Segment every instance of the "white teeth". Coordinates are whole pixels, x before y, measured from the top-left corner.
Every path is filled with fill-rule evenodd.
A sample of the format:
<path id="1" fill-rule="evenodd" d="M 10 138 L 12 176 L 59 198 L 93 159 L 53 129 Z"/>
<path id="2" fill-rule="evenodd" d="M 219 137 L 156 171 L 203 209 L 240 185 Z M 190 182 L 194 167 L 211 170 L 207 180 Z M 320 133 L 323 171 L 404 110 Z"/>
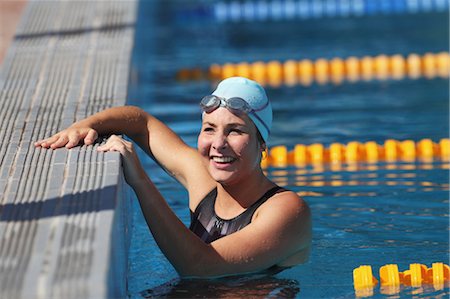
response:
<path id="1" fill-rule="evenodd" d="M 212 157 L 212 158 L 214 162 L 223 163 L 228 163 L 234 161 L 234 158 L 230 157 L 220 157 L 214 156 L 216 157 Z"/>

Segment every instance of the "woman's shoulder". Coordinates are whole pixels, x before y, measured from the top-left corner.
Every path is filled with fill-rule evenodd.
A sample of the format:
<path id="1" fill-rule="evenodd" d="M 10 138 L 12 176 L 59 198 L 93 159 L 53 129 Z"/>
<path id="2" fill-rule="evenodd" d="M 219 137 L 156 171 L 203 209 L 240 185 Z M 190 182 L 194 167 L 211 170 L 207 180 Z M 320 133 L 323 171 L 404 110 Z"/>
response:
<path id="1" fill-rule="evenodd" d="M 288 265 L 297 264 L 299 260 L 306 260 L 308 255 L 308 249 L 311 243 L 312 229 L 311 213 L 308 205 L 305 200 L 296 193 L 290 190 L 286 190 L 282 192 L 278 192 L 268 199 L 257 211 L 256 219 L 252 222 L 270 233 L 275 238 L 286 247 L 294 248 L 295 254 L 279 265 Z"/>
<path id="2" fill-rule="evenodd" d="M 274 194 L 268 201 L 275 203 L 281 203 L 285 204 L 290 203 L 295 204 L 307 204 L 304 200 L 300 195 L 293 191 L 282 187 L 278 187 L 278 190 Z"/>
<path id="3" fill-rule="evenodd" d="M 282 188 L 268 199 L 258 210 L 259 213 L 268 213 L 275 214 L 284 215 L 284 217 L 291 216 L 295 218 L 299 216 L 309 217 L 310 211 L 309 207 L 306 201 L 296 193 L 292 191 L 287 189 Z"/>

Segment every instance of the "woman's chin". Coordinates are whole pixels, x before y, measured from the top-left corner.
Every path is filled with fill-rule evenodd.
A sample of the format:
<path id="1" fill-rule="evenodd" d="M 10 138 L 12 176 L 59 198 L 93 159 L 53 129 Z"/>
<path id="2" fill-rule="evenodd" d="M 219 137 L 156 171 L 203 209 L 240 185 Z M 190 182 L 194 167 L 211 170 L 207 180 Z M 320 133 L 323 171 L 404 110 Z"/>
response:
<path id="1" fill-rule="evenodd" d="M 230 184 L 234 181 L 235 175 L 235 173 L 231 171 L 219 170 L 215 168 L 210 169 L 210 174 L 215 181 L 221 184 L 226 185 Z"/>

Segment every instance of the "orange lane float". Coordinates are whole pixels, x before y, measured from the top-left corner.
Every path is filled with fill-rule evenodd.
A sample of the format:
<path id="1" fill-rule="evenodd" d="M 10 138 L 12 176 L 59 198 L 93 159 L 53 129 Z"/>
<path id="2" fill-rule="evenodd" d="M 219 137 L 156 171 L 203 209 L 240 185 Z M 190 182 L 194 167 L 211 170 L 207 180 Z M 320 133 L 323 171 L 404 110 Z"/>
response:
<path id="1" fill-rule="evenodd" d="M 388 139 L 382 144 L 378 144 L 373 141 L 363 142 L 352 141 L 346 144 L 337 143 L 333 143 L 326 147 L 322 144 L 317 143 L 308 145 L 300 144 L 295 145 L 291 151 L 288 151 L 287 147 L 282 145 L 271 147 L 262 162 L 262 167 L 284 167 L 291 165 L 302 167 L 307 165 L 330 164 L 351 164 L 363 162 L 365 163 L 390 162 L 412 162 L 418 160 L 425 162 L 431 162 L 437 160 L 446 162 L 450 161 L 450 139 L 442 139 L 438 142 L 434 142 L 428 138 L 417 141 L 409 140 L 400 141 L 392 139 Z"/>
<path id="2" fill-rule="evenodd" d="M 448 79 L 450 71 L 450 53 L 446 52 L 426 53 L 422 55 L 412 53 L 405 56 L 398 54 L 389 56 L 383 54 L 373 57 L 369 56 L 340 58 L 336 57 L 331 59 L 321 58 L 315 60 L 303 59 L 298 61 L 290 59 L 283 62 L 273 60 L 266 62 L 259 61 L 253 62 L 226 63 L 222 65 L 216 64 L 211 65 L 206 71 L 198 68 L 180 70 L 177 74 L 178 80 L 196 80 L 200 79 L 221 80 L 233 76 L 242 76 L 250 78 L 262 84 L 277 87 L 284 85 L 290 86 L 297 85 L 309 86 L 315 82 L 320 85 L 331 83 L 336 84 L 341 84 L 346 81 L 351 82 L 377 80 L 398 80 L 406 78 L 415 79 L 422 77 L 429 79 L 439 77 Z"/>
<path id="3" fill-rule="evenodd" d="M 379 274 L 380 292 L 383 294 L 393 295 L 399 293 L 401 285 L 418 288 L 424 285 L 432 285 L 437 290 L 442 290 L 450 281 L 450 270 L 449 266 L 440 262 L 436 262 L 428 269 L 426 265 L 415 263 L 410 265 L 410 269 L 400 272 L 397 264 L 388 264 L 380 267 Z M 361 297 L 365 297 L 373 295 L 373 288 L 378 284 L 378 280 L 373 275 L 371 265 L 363 265 L 353 269 L 353 276 L 354 288 L 357 296 Z"/>

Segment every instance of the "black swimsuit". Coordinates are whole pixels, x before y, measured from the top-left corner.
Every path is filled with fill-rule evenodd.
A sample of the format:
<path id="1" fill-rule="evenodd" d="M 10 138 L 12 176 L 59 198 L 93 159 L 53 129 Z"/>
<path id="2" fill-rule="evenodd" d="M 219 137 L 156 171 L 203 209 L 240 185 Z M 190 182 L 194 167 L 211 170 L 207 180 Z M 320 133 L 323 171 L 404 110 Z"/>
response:
<path id="1" fill-rule="evenodd" d="M 217 195 L 217 188 L 215 188 L 208 194 L 205 197 L 199 204 L 194 212 L 191 211 L 191 222 L 190 229 L 206 243 L 210 243 L 220 238 L 231 234 L 250 224 L 251 220 L 256 209 L 260 206 L 275 194 L 285 189 L 276 186 L 267 191 L 261 198 L 239 215 L 231 219 L 227 220 L 220 218 L 215 212 L 214 208 Z"/>

